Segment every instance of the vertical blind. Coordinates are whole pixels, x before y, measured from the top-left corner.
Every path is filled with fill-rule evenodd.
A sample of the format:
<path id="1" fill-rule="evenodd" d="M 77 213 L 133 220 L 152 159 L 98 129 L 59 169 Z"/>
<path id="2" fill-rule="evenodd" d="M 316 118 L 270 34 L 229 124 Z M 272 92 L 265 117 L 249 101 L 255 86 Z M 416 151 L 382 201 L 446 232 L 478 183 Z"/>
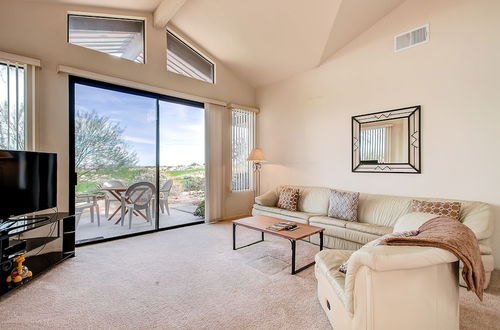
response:
<path id="1" fill-rule="evenodd" d="M 0 148 L 4 149 L 19 150 L 26 150 L 26 111 L 25 107 L 26 103 L 26 67 L 18 65 L 0 62 Z"/>
<path id="2" fill-rule="evenodd" d="M 376 160 L 380 163 L 389 162 L 389 135 L 388 133 L 389 127 L 378 127 L 376 128 L 362 129 L 361 132 L 360 155 L 362 161 Z"/>
<path id="3" fill-rule="evenodd" d="M 232 109 L 232 134 L 231 138 L 232 144 L 232 191 L 244 191 L 253 189 L 252 185 L 253 179 L 253 173 L 251 163 L 247 159 L 248 155 L 254 147 L 255 141 L 255 113 L 251 111 L 247 111 L 238 109 Z"/>

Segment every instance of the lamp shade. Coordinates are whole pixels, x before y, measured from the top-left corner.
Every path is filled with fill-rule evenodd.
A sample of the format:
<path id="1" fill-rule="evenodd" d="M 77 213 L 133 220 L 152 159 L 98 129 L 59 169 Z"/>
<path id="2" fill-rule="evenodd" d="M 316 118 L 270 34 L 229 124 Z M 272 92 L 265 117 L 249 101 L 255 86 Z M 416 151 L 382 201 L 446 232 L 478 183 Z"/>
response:
<path id="1" fill-rule="evenodd" d="M 247 159 L 247 161 L 250 161 L 258 163 L 266 161 L 263 153 L 261 149 L 257 148 L 254 148 L 250 153 Z"/>

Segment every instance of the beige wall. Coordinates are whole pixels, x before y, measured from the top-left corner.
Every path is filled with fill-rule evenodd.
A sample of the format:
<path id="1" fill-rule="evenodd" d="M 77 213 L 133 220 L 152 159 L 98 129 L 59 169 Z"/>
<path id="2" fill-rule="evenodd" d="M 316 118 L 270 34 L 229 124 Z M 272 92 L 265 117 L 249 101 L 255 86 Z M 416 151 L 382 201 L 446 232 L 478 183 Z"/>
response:
<path id="1" fill-rule="evenodd" d="M 493 204 L 496 229 L 493 241 L 496 266 L 500 267 L 500 155 L 498 148 L 500 141 L 500 45 L 498 33 L 500 29 L 500 0 L 409 0 L 330 58 L 324 65 L 279 83 L 258 90 L 257 97 L 261 111 L 259 118 L 258 143 L 270 161 L 264 165 L 262 177 L 264 190 L 283 183 L 326 186 L 371 193 L 452 198 L 483 201 Z M 351 173 L 350 116 L 422 104 L 423 139 L 422 162 L 422 175 Z M 412 49 L 395 54 L 393 50 L 393 36 L 426 23 L 430 23 L 430 42 Z"/>
<path id="2" fill-rule="evenodd" d="M 220 63 L 216 62 L 217 70 L 217 84 L 213 85 L 171 73 L 166 71 L 166 40 L 165 31 L 153 28 L 151 14 L 145 13 L 66 5 L 60 5 L 35 2 L 31 3 L 0 0 L 0 50 L 40 59 L 42 63 L 39 79 L 39 150 L 57 152 L 59 157 L 59 203 L 59 207 L 63 210 L 67 208 L 68 183 L 68 90 L 67 75 L 56 73 L 57 66 L 61 64 L 116 77 L 183 92 L 252 106 L 255 102 L 254 89 L 236 77 Z M 146 64 L 142 65 L 84 48 L 68 44 L 66 40 L 66 11 L 73 11 L 146 17 Z"/>

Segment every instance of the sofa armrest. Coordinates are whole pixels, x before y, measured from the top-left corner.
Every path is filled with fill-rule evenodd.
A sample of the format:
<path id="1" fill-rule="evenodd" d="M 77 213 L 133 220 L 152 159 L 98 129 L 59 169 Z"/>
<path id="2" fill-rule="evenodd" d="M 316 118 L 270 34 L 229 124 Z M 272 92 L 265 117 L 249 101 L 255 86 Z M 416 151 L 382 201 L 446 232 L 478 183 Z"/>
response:
<path id="1" fill-rule="evenodd" d="M 454 262 L 458 260 L 451 252 L 439 248 L 411 246 L 396 246 L 380 245 L 378 246 L 362 248 L 353 253 L 349 261 L 349 271 L 353 270 L 357 264 L 359 266 L 364 265 L 375 271 L 383 271 L 409 269 L 426 267 L 437 264 Z"/>
<path id="2" fill-rule="evenodd" d="M 276 205 L 278 200 L 278 196 L 275 190 L 271 190 L 259 196 L 255 197 L 255 203 L 264 206 L 268 206 L 272 207 Z"/>
<path id="3" fill-rule="evenodd" d="M 353 294 L 355 286 L 355 281 L 358 271 L 362 267 L 366 267 L 375 272 L 385 272 L 403 270 L 407 270 L 430 267 L 436 265 L 452 263 L 459 260 L 451 253 L 442 249 L 430 247 L 402 246 L 394 246 L 381 245 L 373 247 L 364 247 L 354 252 L 349 259 L 349 265 L 347 271 L 345 282 L 345 304 L 348 311 L 352 314 L 354 309 L 353 305 L 354 303 Z"/>

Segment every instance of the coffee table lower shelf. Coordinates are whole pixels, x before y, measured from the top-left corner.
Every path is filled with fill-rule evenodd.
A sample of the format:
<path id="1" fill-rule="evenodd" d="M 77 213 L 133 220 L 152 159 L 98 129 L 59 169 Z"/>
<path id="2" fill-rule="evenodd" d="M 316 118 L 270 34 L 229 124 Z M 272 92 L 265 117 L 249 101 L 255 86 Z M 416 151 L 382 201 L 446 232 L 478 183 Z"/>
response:
<path id="1" fill-rule="evenodd" d="M 233 226 L 233 250 L 236 250 L 244 248 L 264 241 L 264 233 L 266 232 L 274 235 L 279 237 L 288 239 L 291 243 L 291 248 L 292 252 L 291 259 L 291 274 L 294 275 L 302 271 L 315 264 L 314 261 L 296 270 L 296 243 L 298 239 L 295 239 L 287 237 L 280 232 L 273 233 L 268 231 L 261 230 L 261 229 L 246 225 L 243 225 L 234 220 L 232 224 Z M 244 245 L 245 246 L 236 247 L 236 230 L 237 224 L 247 228 L 261 232 L 261 239 L 257 241 Z M 320 244 L 319 248 L 320 252 L 323 248 L 323 231 L 319 231 L 320 240 Z M 300 226 L 302 224 L 296 224 Z"/>

